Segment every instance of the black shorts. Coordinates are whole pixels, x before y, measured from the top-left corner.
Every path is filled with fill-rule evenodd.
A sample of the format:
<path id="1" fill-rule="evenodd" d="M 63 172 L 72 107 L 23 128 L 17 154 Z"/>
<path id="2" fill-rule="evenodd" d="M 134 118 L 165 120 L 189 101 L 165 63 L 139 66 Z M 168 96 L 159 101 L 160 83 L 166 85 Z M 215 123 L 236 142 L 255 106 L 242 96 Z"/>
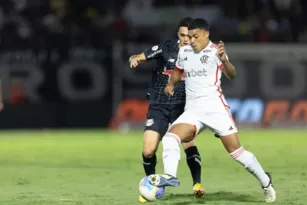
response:
<path id="1" fill-rule="evenodd" d="M 153 105 L 149 105 L 147 115 L 146 117 L 147 119 L 145 123 L 145 127 L 144 130 L 151 130 L 156 132 L 160 134 L 161 137 L 163 137 L 167 131 L 169 127 L 169 124 L 173 123 L 184 111 L 185 104 L 170 105 L 162 104 L 155 104 Z"/>

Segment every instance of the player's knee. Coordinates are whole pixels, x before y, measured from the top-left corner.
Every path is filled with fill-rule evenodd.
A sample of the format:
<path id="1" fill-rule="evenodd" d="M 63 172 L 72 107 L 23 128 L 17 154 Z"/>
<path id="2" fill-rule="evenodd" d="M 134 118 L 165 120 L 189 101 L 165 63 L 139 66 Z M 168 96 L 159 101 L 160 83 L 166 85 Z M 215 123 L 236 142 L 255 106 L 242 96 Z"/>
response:
<path id="1" fill-rule="evenodd" d="M 144 134 L 143 152 L 144 157 L 149 158 L 154 156 L 158 147 L 160 141 L 160 137 L 159 133 L 150 130 L 146 130 Z"/>
<path id="2" fill-rule="evenodd" d="M 154 156 L 156 152 L 154 149 L 144 149 L 143 152 L 144 157 L 146 158 L 150 158 Z"/>
<path id="3" fill-rule="evenodd" d="M 157 148 L 154 146 L 146 146 L 144 147 L 143 148 L 143 154 L 145 158 L 150 158 L 154 156 L 156 152 Z"/>
<path id="4" fill-rule="evenodd" d="M 186 123 L 179 123 L 181 124 L 177 124 L 173 125 L 169 131 L 169 132 L 174 134 L 178 136 L 182 142 L 189 142 L 193 140 L 195 135 L 195 130 L 194 126 Z"/>

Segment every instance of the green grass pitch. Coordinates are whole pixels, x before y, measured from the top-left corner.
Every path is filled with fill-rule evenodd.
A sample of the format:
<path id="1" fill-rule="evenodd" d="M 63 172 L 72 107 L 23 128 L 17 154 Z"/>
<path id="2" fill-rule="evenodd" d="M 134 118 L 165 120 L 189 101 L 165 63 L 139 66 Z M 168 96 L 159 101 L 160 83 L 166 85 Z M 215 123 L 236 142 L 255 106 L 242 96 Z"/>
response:
<path id="1" fill-rule="evenodd" d="M 143 176 L 143 171 L 141 159 L 142 132 L 136 132 L 124 134 L 99 130 L 85 131 L 81 130 L 61 131 L 44 130 L 38 131 L 0 132 L 0 147 L 1 151 L 0 158 L 0 205 L 127 205 L 138 204 L 138 183 Z M 234 161 L 226 152 L 219 141 L 209 131 L 198 136 L 196 141 L 201 152 L 203 165 L 202 174 L 203 184 L 206 188 L 207 194 L 202 200 L 196 201 L 192 195 L 191 177 L 185 161 L 185 155 L 183 151 L 178 173 L 181 183 L 180 187 L 167 189 L 163 199 L 149 204 L 189 205 L 194 204 L 219 205 L 255 205 L 264 204 L 264 198 L 259 183 L 238 163 Z M 265 169 L 273 173 L 274 184 L 278 194 L 277 205 L 307 205 L 307 131 L 297 130 L 242 130 L 240 134 L 242 143 L 246 149 L 254 153 Z M 162 172 L 161 149 L 159 149 L 157 172 Z"/>

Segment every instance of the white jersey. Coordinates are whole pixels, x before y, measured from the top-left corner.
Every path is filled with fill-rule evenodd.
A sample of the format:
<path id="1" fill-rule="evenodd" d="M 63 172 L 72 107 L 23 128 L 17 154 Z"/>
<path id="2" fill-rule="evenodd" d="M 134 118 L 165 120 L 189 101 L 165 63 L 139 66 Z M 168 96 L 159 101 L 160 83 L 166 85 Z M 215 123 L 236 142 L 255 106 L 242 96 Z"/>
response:
<path id="1" fill-rule="evenodd" d="M 178 56 L 176 63 L 176 68 L 184 72 L 185 79 L 186 93 L 186 108 L 208 107 L 208 109 L 212 109 L 218 100 L 220 105 L 228 107 L 224 98 L 221 87 L 220 88 L 221 83 L 220 79 L 222 74 L 221 70 L 223 65 L 216 55 L 217 50 L 218 46 L 210 41 L 207 47 L 198 53 L 194 52 L 191 46 L 187 46 L 181 47 L 179 51 Z"/>

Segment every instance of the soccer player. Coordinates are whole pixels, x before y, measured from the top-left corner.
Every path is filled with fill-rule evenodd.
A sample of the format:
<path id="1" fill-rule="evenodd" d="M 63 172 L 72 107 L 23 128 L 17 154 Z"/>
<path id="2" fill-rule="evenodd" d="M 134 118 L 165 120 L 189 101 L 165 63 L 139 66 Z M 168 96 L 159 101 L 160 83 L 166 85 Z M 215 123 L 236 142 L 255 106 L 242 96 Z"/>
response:
<path id="1" fill-rule="evenodd" d="M 174 92 L 175 85 L 180 82 L 181 74 L 184 72 L 186 89 L 186 103 L 184 112 L 172 125 L 170 129 L 162 139 L 163 149 L 163 159 L 165 175 L 156 175 L 161 179 L 155 182 L 152 179 L 151 183 L 160 186 L 179 186 L 179 181 L 176 177 L 177 169 L 180 157 L 179 143 L 183 142 L 187 142 L 194 139 L 194 136 L 207 127 L 214 132 L 220 139 L 222 143 L 233 159 L 240 163 L 253 175 L 257 178 L 263 188 L 266 202 L 269 203 L 276 201 L 276 193 L 273 187 L 270 174 L 265 172 L 255 156 L 250 152 L 244 149 L 239 140 L 236 126 L 229 111 L 229 107 L 226 102 L 220 86 L 220 79 L 223 72 L 230 79 L 234 78 L 236 73 L 233 65 L 229 61 L 224 44 L 222 41 L 217 45 L 212 43 L 209 39 L 209 26 L 206 20 L 202 19 L 195 19 L 188 25 L 188 34 L 191 41 L 191 45 L 185 46 L 180 49 L 176 63 L 176 68 L 172 74 L 169 82 L 165 88 L 165 92 L 172 96 Z"/>
<path id="2" fill-rule="evenodd" d="M 175 39 L 171 40 L 167 40 L 146 50 L 140 54 L 131 56 L 129 60 L 131 69 L 146 61 L 156 60 L 157 64 L 152 73 L 152 80 L 149 91 L 147 95 L 149 99 L 149 104 L 146 123 L 145 123 L 143 143 L 143 154 L 142 152 L 144 172 L 147 176 L 155 173 L 155 167 L 157 162 L 156 153 L 161 139 L 167 131 L 170 123 L 172 123 L 183 113 L 185 105 L 185 87 L 184 82 L 181 77 L 178 83 L 174 89 L 174 96 L 169 96 L 164 93 L 164 86 L 168 83 L 170 74 L 173 71 L 180 47 L 187 45 L 190 43 L 188 36 L 188 24 L 194 19 L 187 17 L 180 21 L 177 32 L 179 40 Z M 193 180 L 193 191 L 196 197 L 200 197 L 204 194 L 204 190 L 201 184 L 201 159 L 197 148 L 193 140 L 182 144 L 185 150 L 187 163 L 190 169 Z M 140 201 L 145 201 L 145 200 L 140 197 Z"/>

